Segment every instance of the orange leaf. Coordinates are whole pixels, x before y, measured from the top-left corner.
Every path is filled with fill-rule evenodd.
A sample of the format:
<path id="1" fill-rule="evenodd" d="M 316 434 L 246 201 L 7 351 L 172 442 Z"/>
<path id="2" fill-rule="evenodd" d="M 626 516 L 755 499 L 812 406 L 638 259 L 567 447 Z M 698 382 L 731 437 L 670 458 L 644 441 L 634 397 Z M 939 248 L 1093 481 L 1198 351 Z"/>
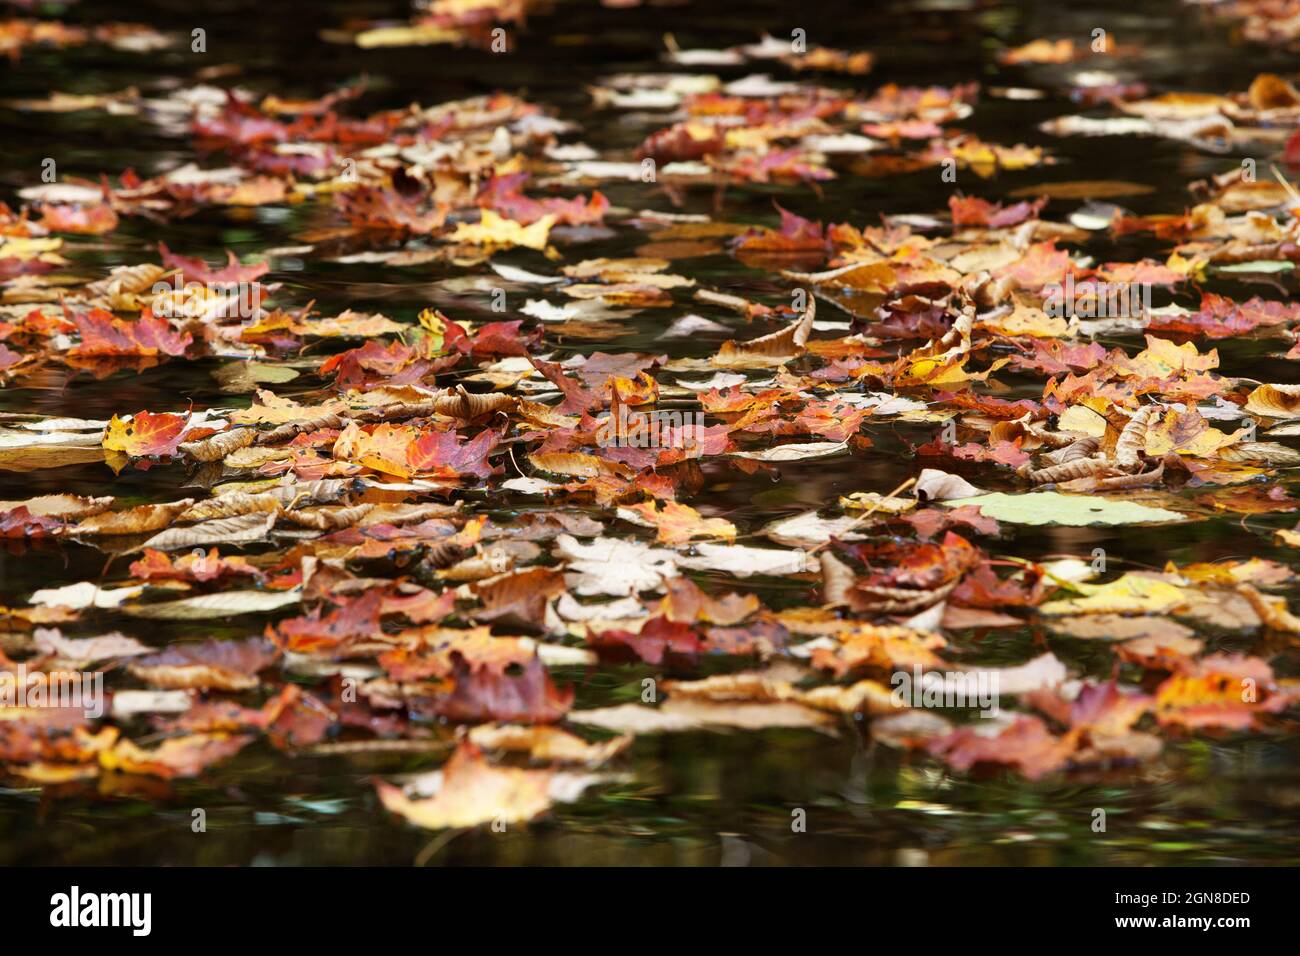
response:
<path id="1" fill-rule="evenodd" d="M 133 457 L 160 456 L 175 455 L 187 421 L 187 416 L 165 413 L 156 414 L 141 410 L 128 421 L 114 415 L 107 428 L 102 443 L 105 450 L 122 452 Z"/>

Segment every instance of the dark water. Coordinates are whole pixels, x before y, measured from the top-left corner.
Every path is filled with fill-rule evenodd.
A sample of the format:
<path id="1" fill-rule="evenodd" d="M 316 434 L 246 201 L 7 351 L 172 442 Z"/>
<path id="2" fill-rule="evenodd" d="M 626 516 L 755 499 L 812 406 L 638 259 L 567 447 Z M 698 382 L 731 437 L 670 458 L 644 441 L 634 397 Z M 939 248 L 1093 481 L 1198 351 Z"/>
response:
<path id="1" fill-rule="evenodd" d="M 596 791 L 530 827 L 466 833 L 430 848 L 433 836 L 391 819 L 372 796 L 371 777 L 435 766 L 440 755 L 292 758 L 260 744 L 190 782 L 133 782 L 131 791 L 0 790 L 0 861 L 7 863 L 319 864 L 410 863 L 425 850 L 433 863 L 756 864 L 1197 864 L 1295 862 L 1300 848 L 1300 742 L 1286 736 L 1172 740 L 1158 760 L 1137 770 L 1029 782 L 1006 774 L 970 779 L 872 743 L 849 721 L 836 739 L 803 731 L 640 737 L 622 763 L 634 781 Z M 632 148 L 650 131 L 616 111 L 593 112 L 583 86 L 613 72 L 656 70 L 665 31 L 683 47 L 721 47 L 804 28 L 811 43 L 877 52 L 870 76 L 824 80 L 867 91 L 882 83 L 1058 87 L 1078 65 L 999 69 L 992 55 L 997 46 L 1047 36 L 1087 37 L 1098 26 L 1146 55 L 1108 64 L 1122 81 L 1143 80 L 1157 93 L 1166 89 L 1241 90 L 1259 70 L 1292 70 L 1294 60 L 1234 42 L 1230 29 L 1170 0 L 1097 4 L 1083 13 L 1056 3 L 834 3 L 706 2 L 615 11 L 581 0 L 532 18 L 510 56 L 442 47 L 363 51 L 317 39 L 349 18 L 404 18 L 403 3 L 246 3 L 82 5 L 63 15 L 70 21 L 137 20 L 179 34 L 206 28 L 209 53 L 125 54 L 94 46 L 62 51 L 27 50 L 18 66 L 0 65 L 0 99 L 191 85 L 199 70 L 229 63 L 241 70 L 229 80 L 262 92 L 309 99 L 365 73 L 371 81 L 358 113 L 505 90 L 554 107 L 598 150 Z M 1051 93 L 1040 102 L 982 98 L 966 127 L 990 142 L 1045 144 L 1058 165 L 960 181 L 961 190 L 993 198 L 1047 180 L 1118 179 L 1151 184 L 1154 193 L 1118 200 L 1137 213 L 1173 212 L 1191 204 L 1184 183 L 1239 163 L 1154 138 L 1052 139 L 1036 132 L 1038 121 L 1077 109 Z M 144 177 L 196 158 L 187 139 L 165 137 L 139 118 L 0 111 L 0 198 L 37 181 L 43 157 L 56 157 L 61 174 L 90 177 L 134 167 Z M 723 508 L 742 531 L 864 488 L 885 490 L 916 470 L 903 452 L 928 433 L 876 427 L 873 448 L 835 465 L 785 465 L 780 482 L 719 472 L 700 500 Z M 322 220 L 309 204 L 291 209 L 211 210 L 166 226 L 128 220 L 110 237 L 68 239 L 64 252 L 89 276 L 113 265 L 153 261 L 152 243 L 214 259 L 224 247 L 246 256 L 287 244 Z M 1270 533 L 1295 521 L 1284 515 L 1213 520 L 1158 535 L 1119 529 L 1013 530 L 995 546 L 1005 554 L 1083 553 L 1102 546 L 1121 569 L 1256 555 L 1287 560 Z M 869 225 L 886 213 L 940 211 L 949 195 L 928 172 L 883 179 L 841 178 L 820 188 L 763 186 L 687 191 L 683 211 L 772 224 L 772 199 L 809 218 Z M 463 318 L 487 317 L 487 303 L 449 294 L 435 284 L 466 269 L 338 264 L 309 258 L 279 262 L 282 302 L 316 302 L 326 316 L 348 307 L 408 321 L 431 303 Z M 53 372 L 0 392 L 0 410 L 84 416 L 238 402 L 218 391 L 213 363 L 176 363 L 100 381 Z M 163 501 L 185 480 L 180 465 L 115 476 L 104 466 L 74 466 L 27 473 L 0 472 L 0 499 L 60 490 Z M 11 547 L 1 566 L 0 603 L 20 603 L 35 586 L 99 578 L 106 556 L 87 547 Z M 723 255 L 682 264 L 697 280 L 773 303 L 787 299 L 787 288 Z M 557 673 L 578 686 L 578 707 L 633 701 L 648 669 Z M 1021 630 L 962 636 L 966 661 L 1020 662 L 1047 647 L 1045 635 Z M 1259 344 L 1218 342 L 1225 373 L 1284 383 L 1294 373 Z M 95 611 L 91 621 L 160 644 L 178 637 L 239 634 L 235 627 L 152 625 Z M 665 319 L 653 309 L 628 323 L 626 337 L 592 346 L 610 352 L 651 346 Z M 1083 642 L 1052 639 L 1050 648 L 1075 669 L 1102 677 L 1108 656 Z M 616 183 L 601 187 L 616 206 L 673 208 L 652 186 Z M 624 229 L 619 237 L 564 251 L 582 257 L 630 255 L 643 237 Z M 1158 249 L 1103 239 L 1084 251 L 1105 259 L 1132 258 Z M 794 582 L 771 582 L 763 596 L 773 605 L 801 603 L 806 592 Z M 1218 283 L 1215 292 L 1290 297 L 1294 289 Z M 710 355 L 724 335 L 670 344 L 673 354 Z M 542 270 L 544 261 L 525 251 L 503 260 Z M 206 810 L 208 831 L 191 833 L 191 810 Z M 1089 829 L 1096 807 L 1107 809 L 1107 833 Z M 807 833 L 791 833 L 795 808 L 807 810 Z M 1293 651 L 1273 662 L 1285 676 L 1296 673 Z M 736 317 L 692 306 L 690 310 L 734 326 Z M 306 375 L 280 392 L 292 394 L 318 385 Z M 1060 219 L 1077 204 L 1057 201 L 1046 214 Z M 1207 634 L 1210 649 L 1243 646 Z M 1027 396 L 1042 386 L 1009 378 Z"/>

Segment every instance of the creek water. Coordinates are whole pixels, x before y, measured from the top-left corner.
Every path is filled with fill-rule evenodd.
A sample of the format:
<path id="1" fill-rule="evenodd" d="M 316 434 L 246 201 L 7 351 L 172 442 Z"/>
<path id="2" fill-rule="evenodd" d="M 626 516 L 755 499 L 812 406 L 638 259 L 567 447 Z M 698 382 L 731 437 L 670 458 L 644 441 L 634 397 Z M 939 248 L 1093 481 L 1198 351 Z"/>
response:
<path id="1" fill-rule="evenodd" d="M 68 21 L 134 20 L 179 33 L 207 29 L 203 62 L 182 49 L 139 55 L 90 46 L 59 51 L 27 49 L 19 63 L 0 67 L 0 99 L 185 86 L 205 67 L 236 66 L 226 81 L 287 97 L 313 98 L 365 73 L 370 85 L 354 112 L 447 100 L 497 90 L 519 93 L 581 126 L 581 139 L 600 151 L 633 149 L 649 130 L 616 112 L 594 110 L 584 87 L 614 73 L 672 69 L 658 59 L 668 31 L 681 47 L 723 47 L 804 28 L 811 42 L 878 54 L 872 74 L 820 79 L 865 91 L 884 83 L 1037 87 L 1049 92 L 1039 101 L 982 97 L 965 127 L 991 142 L 1046 145 L 1057 164 L 961 181 L 962 191 L 994 199 L 1041 182 L 1113 179 L 1148 184 L 1152 192 L 1118 200 L 1137 214 L 1180 211 L 1191 203 L 1184 184 L 1239 162 L 1167 140 L 1131 137 L 1054 139 L 1037 132 L 1039 121 L 1079 109 L 1053 91 L 1088 64 L 1000 69 L 995 48 L 1044 36 L 1086 37 L 1098 26 L 1145 55 L 1108 65 L 1119 79 L 1165 89 L 1242 90 L 1260 70 L 1292 70 L 1295 59 L 1238 42 L 1229 26 L 1171 0 L 1099 4 L 933 2 L 788 4 L 732 0 L 611 9 L 583 0 L 532 17 L 509 56 L 440 47 L 367 51 L 323 41 L 318 34 L 353 18 L 406 17 L 403 3 L 223 3 L 204 13 L 178 2 L 70 6 Z M 926 758 L 879 747 L 848 720 L 836 737 L 801 731 L 672 734 L 638 739 L 622 763 L 628 782 L 596 789 L 531 826 L 461 833 L 424 855 L 433 864 L 1265 864 L 1295 862 L 1300 848 L 1300 739 L 1260 734 L 1172 738 L 1159 758 L 1143 767 L 1030 782 L 1011 774 L 955 776 Z M 389 816 L 378 804 L 369 778 L 435 766 L 441 756 L 364 755 L 292 758 L 259 743 L 192 780 L 101 785 L 63 793 L 16 786 L 0 790 L 0 862 L 7 864 L 409 864 L 434 837 Z M 132 117 L 90 112 L 55 115 L 0 109 L 0 199 L 38 180 L 42 159 L 56 156 L 61 174 L 92 177 L 132 167 L 145 177 L 197 158 L 191 143 Z M 747 533 L 777 517 L 825 505 L 854 490 L 886 490 L 916 471 L 906 447 L 933 437 L 921 429 L 874 427 L 872 448 L 826 463 L 783 464 L 780 481 L 725 473 L 699 497 Z M 1295 515 L 1228 516 L 1156 533 L 1121 529 L 1011 529 L 996 545 L 1003 555 L 1087 554 L 1099 546 L 1124 569 L 1253 555 L 1289 561 L 1270 532 L 1294 525 Z M 307 206 L 209 210 L 165 225 L 129 219 L 110 236 L 68 239 L 67 256 L 86 274 L 154 259 L 154 243 L 214 260 L 227 248 L 249 258 L 268 248 L 295 245 L 321 214 Z M 847 175 L 819 186 L 755 186 L 685 191 L 679 211 L 774 225 L 773 199 L 807 218 L 865 226 L 884 214 L 942 212 L 950 189 L 933 170 L 875 180 Z M 0 391 L 0 410 L 87 417 L 245 402 L 219 391 L 215 359 L 95 378 L 49 370 Z M 432 303 L 454 317 L 487 318 L 486 306 L 446 292 L 437 282 L 467 272 L 444 266 L 346 265 L 307 257 L 276 263 L 282 299 L 332 315 L 348 307 L 408 321 Z M 120 473 L 89 465 L 0 474 L 0 500 L 58 491 L 114 495 L 124 502 L 168 500 L 185 478 L 181 464 Z M 21 603 L 36 586 L 99 578 L 106 556 L 88 546 L 10 543 L 0 555 L 0 604 Z M 1050 648 L 1076 670 L 1104 678 L 1110 659 L 1104 648 L 1026 628 L 963 635 L 963 662 L 1017 663 Z M 640 313 L 615 340 L 564 348 L 707 356 L 727 335 L 657 340 L 666 320 L 692 310 L 737 327 L 735 315 L 686 307 Z M 787 300 L 788 287 L 724 254 L 673 266 L 704 283 L 770 303 Z M 633 701 L 649 667 L 557 671 L 578 688 L 578 707 Z M 1217 341 L 1224 373 L 1286 383 L 1294 371 L 1259 341 Z M 150 643 L 261 631 L 261 619 L 157 626 L 95 614 Z M 1103 235 L 1084 252 L 1110 261 L 1165 253 L 1141 237 L 1114 242 Z M 615 205 L 672 209 L 668 197 L 637 183 L 601 186 Z M 643 238 L 629 229 L 577 249 L 583 257 L 631 255 Z M 808 591 L 796 581 L 769 580 L 759 590 L 774 607 L 802 603 Z M 1216 282 L 1213 291 L 1289 299 L 1292 279 L 1264 286 Z M 1042 382 L 1004 375 L 1012 397 L 1039 397 Z M 1206 633 L 1210 649 L 1253 650 L 1254 640 Z M 1273 660 L 1280 674 L 1295 674 L 1294 650 Z M 192 809 L 206 809 L 207 833 L 191 832 Z M 292 394 L 320 386 L 307 376 L 279 390 Z M 1107 809 L 1107 833 L 1092 832 L 1093 810 Z M 1140 347 L 1140 337 L 1115 336 L 1103 344 Z M 1058 219 L 1078 204 L 1060 201 L 1045 214 Z M 806 833 L 790 827 L 796 809 L 807 812 Z M 535 269 L 545 264 L 525 253 L 508 260 Z M 983 469 L 981 484 L 1012 491 Z"/>

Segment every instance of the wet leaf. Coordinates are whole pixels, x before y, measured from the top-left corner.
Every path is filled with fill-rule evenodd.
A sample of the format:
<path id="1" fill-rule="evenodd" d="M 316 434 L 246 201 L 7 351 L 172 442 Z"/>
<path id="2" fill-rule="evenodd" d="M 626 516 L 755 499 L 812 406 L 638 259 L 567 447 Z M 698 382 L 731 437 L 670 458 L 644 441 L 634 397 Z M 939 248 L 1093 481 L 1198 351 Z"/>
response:
<path id="1" fill-rule="evenodd" d="M 1048 524 L 1074 526 L 1162 523 L 1187 520 L 1182 513 L 1123 500 L 1081 495 L 1066 495 L 1055 492 L 1029 492 L 1011 495 L 999 493 L 953 499 L 943 502 L 948 507 L 976 506 L 985 515 L 998 520 L 1021 524 L 1038 525 Z"/>
<path id="2" fill-rule="evenodd" d="M 575 799 L 589 786 L 602 782 L 600 776 L 572 774 L 549 770 L 530 770 L 491 766 L 473 743 L 463 743 L 455 752 L 444 768 L 433 778 L 425 778 L 416 784 L 416 791 L 432 791 L 432 796 L 409 796 L 401 787 L 381 781 L 376 782 L 378 794 L 385 808 L 426 829 L 463 828 L 493 822 L 503 825 L 529 821 L 548 811 L 556 801 L 569 802 Z"/>
<path id="3" fill-rule="evenodd" d="M 166 689 L 200 689 L 245 690 L 258 685 L 257 673 L 272 664 L 278 657 L 278 652 L 270 642 L 259 638 L 251 638 L 243 641 L 229 641 L 211 640 L 196 644 L 173 644 L 162 652 L 135 660 L 128 666 L 131 673 L 155 687 Z"/>
<path id="4" fill-rule="evenodd" d="M 778 702 L 742 702 L 718 703 L 693 700 L 670 700 L 656 708 L 632 704 L 600 709 L 573 711 L 567 716 L 570 722 L 633 735 L 696 731 L 704 729 L 732 729 L 801 728 L 826 730 L 835 723 L 829 714 L 796 703 Z"/>
<path id="5" fill-rule="evenodd" d="M 196 776 L 209 766 L 229 758 L 237 753 L 253 739 L 249 735 L 197 734 L 165 740 L 154 749 L 143 749 L 129 740 L 121 740 L 114 747 L 99 754 L 100 765 L 106 770 L 155 776 L 167 779 Z"/>

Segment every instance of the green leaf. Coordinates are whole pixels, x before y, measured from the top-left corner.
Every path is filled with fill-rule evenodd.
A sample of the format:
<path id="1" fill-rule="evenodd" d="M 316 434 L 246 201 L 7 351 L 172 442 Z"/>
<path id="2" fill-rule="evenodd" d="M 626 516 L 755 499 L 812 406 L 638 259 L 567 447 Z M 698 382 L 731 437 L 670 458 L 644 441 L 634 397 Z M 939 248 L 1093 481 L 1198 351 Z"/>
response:
<path id="1" fill-rule="evenodd" d="M 1052 524 L 1073 526 L 1129 524 L 1180 521 L 1187 520 L 1187 516 L 1180 513 L 1127 501 L 1087 495 L 1068 495 L 1055 492 L 1031 492 L 1022 494 L 992 493 L 979 496 L 943 501 L 944 506 L 977 505 L 985 516 L 1007 522 L 1034 525 Z"/>
<path id="2" fill-rule="evenodd" d="M 1259 260 L 1224 266 L 1215 267 L 1215 271 L 1225 273 L 1268 273 L 1288 271 L 1296 268 L 1293 262 L 1282 260 Z"/>
<path id="3" fill-rule="evenodd" d="M 256 390 L 260 384 L 282 384 L 296 379 L 300 373 L 290 367 L 251 361 L 226 364 L 212 373 L 220 385 L 222 393 L 233 394 L 248 393 Z"/>

